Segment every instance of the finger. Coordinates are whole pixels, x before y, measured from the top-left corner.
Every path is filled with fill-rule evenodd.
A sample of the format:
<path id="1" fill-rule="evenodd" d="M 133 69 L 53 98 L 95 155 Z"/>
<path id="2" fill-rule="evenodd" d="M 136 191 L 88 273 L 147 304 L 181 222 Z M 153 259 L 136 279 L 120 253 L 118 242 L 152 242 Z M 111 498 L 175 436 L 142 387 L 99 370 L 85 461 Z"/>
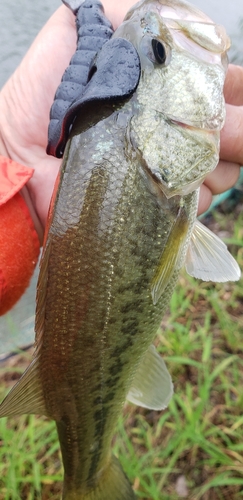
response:
<path id="1" fill-rule="evenodd" d="M 212 201 L 212 193 L 210 189 L 204 184 L 202 184 L 200 188 L 200 192 L 198 210 L 198 215 L 200 215 L 206 211 L 209 207 Z"/>
<path id="2" fill-rule="evenodd" d="M 227 71 L 224 89 L 224 93 L 226 102 L 233 105 L 243 105 L 243 67 L 230 64 Z"/>
<path id="3" fill-rule="evenodd" d="M 234 106 L 227 104 L 226 107 L 226 121 L 224 127 L 221 132 L 220 138 L 221 138 L 220 154 L 220 158 L 227 161 L 237 163 L 243 166 L 243 107 Z"/>
<path id="4" fill-rule="evenodd" d="M 103 0 L 104 10 L 105 8 L 105 14 L 111 22 L 113 26 L 114 30 L 115 29 L 120 25 L 129 9 L 134 5 L 135 1 L 136 0 L 123 0 L 122 2 L 118 2 L 119 6 L 113 1 L 115 0 Z"/>
<path id="5" fill-rule="evenodd" d="M 233 187 L 237 181 L 240 173 L 240 167 L 238 164 L 226 162 L 221 160 L 215 169 L 215 170 L 208 175 L 203 184 L 209 188 L 213 195 L 221 193 Z"/>
<path id="6" fill-rule="evenodd" d="M 31 162 L 35 167 L 35 171 L 33 176 L 30 180 L 27 185 L 30 195 L 31 199 L 43 228 L 45 228 L 48 215 L 48 211 L 53 190 L 56 179 L 60 165 L 60 160 L 54 157 L 50 157 L 46 160 L 45 158 L 38 160 L 35 157 L 35 165 L 33 161 Z"/>

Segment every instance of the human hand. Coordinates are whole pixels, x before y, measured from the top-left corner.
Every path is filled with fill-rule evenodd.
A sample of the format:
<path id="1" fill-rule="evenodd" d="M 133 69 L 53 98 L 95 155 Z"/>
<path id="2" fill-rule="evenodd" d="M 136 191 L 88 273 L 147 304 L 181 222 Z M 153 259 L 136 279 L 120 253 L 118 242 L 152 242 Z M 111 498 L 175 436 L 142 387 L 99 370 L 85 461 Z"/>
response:
<path id="1" fill-rule="evenodd" d="M 28 205 L 40 239 L 42 241 L 51 194 L 60 163 L 57 159 L 48 156 L 45 152 L 50 109 L 57 86 L 72 54 L 75 50 L 76 40 L 76 34 L 73 13 L 63 5 L 50 19 L 41 31 L 19 66 L 0 93 L 0 153 L 22 164 L 36 169 L 27 186 L 30 199 L 26 201 Z M 25 190 L 22 194 L 27 195 Z"/>
<path id="2" fill-rule="evenodd" d="M 34 168 L 36 172 L 27 184 L 28 192 L 22 191 L 28 205 L 41 242 L 47 217 L 49 204 L 55 180 L 61 161 L 46 154 L 47 136 L 50 108 L 52 104 L 56 90 L 63 74 L 76 48 L 76 37 L 75 18 L 72 12 L 65 6 L 61 6 L 50 19 L 38 35 L 22 62 L 2 90 L 0 94 L 0 153 L 24 165 Z M 104 0 L 103 2 L 106 13 L 115 29 L 123 18 L 126 12 L 134 2 L 133 0 L 123 0 L 122 5 L 114 7 L 114 0 Z"/>
<path id="3" fill-rule="evenodd" d="M 220 160 L 215 170 L 207 176 L 200 190 L 200 196 L 198 213 L 200 214 L 207 210 L 211 203 L 213 195 L 219 194 L 231 188 L 236 182 L 239 176 L 240 170 L 240 166 L 243 165 L 243 67 L 233 65 L 229 65 L 225 81 L 224 92 L 226 103 L 226 119 L 225 124 L 221 132 Z"/>
<path id="4" fill-rule="evenodd" d="M 46 222 L 49 204 L 55 180 L 61 161 L 46 154 L 47 134 L 49 118 L 49 112 L 56 89 L 76 47 L 76 34 L 74 17 L 71 11 L 62 5 L 44 27 L 38 36 L 20 65 L 2 90 L 0 96 L 0 153 L 36 170 L 34 175 L 28 183 L 28 191 L 30 198 L 28 204 L 41 241 Z M 225 86 L 226 99 L 228 103 L 226 124 L 222 132 L 221 160 L 216 170 L 206 178 L 201 190 L 199 208 L 199 214 L 207 209 L 211 201 L 212 195 L 229 189 L 237 180 L 239 173 L 239 164 L 243 163 L 243 149 L 242 145 L 243 127 L 243 103 L 242 95 L 243 83 L 243 68 L 231 66 L 228 73 Z M 114 6 L 113 0 L 103 0 L 105 12 L 115 28 L 119 25 L 128 9 L 133 5 L 134 0 L 124 0 L 119 8 Z"/>

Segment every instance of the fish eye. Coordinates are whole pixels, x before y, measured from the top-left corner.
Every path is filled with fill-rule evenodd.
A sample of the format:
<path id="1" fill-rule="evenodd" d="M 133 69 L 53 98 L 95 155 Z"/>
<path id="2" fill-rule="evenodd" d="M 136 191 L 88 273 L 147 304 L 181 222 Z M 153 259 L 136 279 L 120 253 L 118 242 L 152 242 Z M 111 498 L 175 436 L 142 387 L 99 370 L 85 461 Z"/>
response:
<path id="1" fill-rule="evenodd" d="M 166 60 L 166 51 L 165 47 L 160 41 L 156 39 L 152 39 L 152 46 L 153 52 L 155 59 L 158 64 L 164 64 Z"/>
<path id="2" fill-rule="evenodd" d="M 163 40 L 153 37 L 149 34 L 145 33 L 140 42 L 139 47 L 139 53 L 142 66 L 145 66 L 149 63 L 145 60 L 148 59 L 151 63 L 162 66 L 160 67 L 166 66 L 169 64 L 171 57 L 171 52 L 170 48 L 167 43 L 164 43 Z"/>

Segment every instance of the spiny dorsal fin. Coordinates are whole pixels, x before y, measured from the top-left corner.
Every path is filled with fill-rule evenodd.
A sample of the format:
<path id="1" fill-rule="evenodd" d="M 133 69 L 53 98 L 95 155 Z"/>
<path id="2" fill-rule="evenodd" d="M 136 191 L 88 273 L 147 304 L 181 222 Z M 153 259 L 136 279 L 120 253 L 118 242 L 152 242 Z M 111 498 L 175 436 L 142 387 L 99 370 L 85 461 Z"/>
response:
<path id="1" fill-rule="evenodd" d="M 197 220 L 194 225 L 194 226 L 189 246 L 187 253 L 185 266 L 188 274 L 194 277 L 206 281 L 223 282 L 240 280 L 241 272 L 238 264 L 228 250 L 227 247 L 223 241 Z"/>
<path id="2" fill-rule="evenodd" d="M 38 366 L 38 360 L 36 357 L 26 370 L 20 379 L 11 390 L 0 405 L 0 417 L 27 414 L 41 414 L 47 415 L 43 395 L 42 387 L 40 382 Z"/>
<path id="3" fill-rule="evenodd" d="M 169 373 L 163 360 L 159 355 L 153 345 L 151 345 L 139 365 L 132 383 L 132 386 L 127 396 L 128 401 L 143 407 L 155 410 L 162 410 L 166 408 L 173 394 L 173 384 Z"/>

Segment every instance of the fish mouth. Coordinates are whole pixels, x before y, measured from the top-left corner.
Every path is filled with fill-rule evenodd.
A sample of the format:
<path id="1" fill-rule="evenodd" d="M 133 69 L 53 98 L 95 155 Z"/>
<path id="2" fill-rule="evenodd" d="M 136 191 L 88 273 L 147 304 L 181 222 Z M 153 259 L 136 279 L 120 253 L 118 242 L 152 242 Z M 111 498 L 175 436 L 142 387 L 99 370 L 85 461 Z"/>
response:
<path id="1" fill-rule="evenodd" d="M 221 129 L 217 128 L 208 128 L 200 126 L 200 124 L 192 124 L 192 122 L 189 122 L 177 120 L 175 118 L 167 116 L 167 121 L 171 123 L 169 124 L 175 125 L 181 128 L 183 128 L 194 131 L 195 132 L 202 133 L 200 134 L 214 135 Z"/>
<path id="2" fill-rule="evenodd" d="M 193 126 L 189 123 L 180 121 L 173 118 L 168 117 L 168 121 L 172 124 L 180 127 L 194 130 L 198 130 L 201 128 Z"/>

